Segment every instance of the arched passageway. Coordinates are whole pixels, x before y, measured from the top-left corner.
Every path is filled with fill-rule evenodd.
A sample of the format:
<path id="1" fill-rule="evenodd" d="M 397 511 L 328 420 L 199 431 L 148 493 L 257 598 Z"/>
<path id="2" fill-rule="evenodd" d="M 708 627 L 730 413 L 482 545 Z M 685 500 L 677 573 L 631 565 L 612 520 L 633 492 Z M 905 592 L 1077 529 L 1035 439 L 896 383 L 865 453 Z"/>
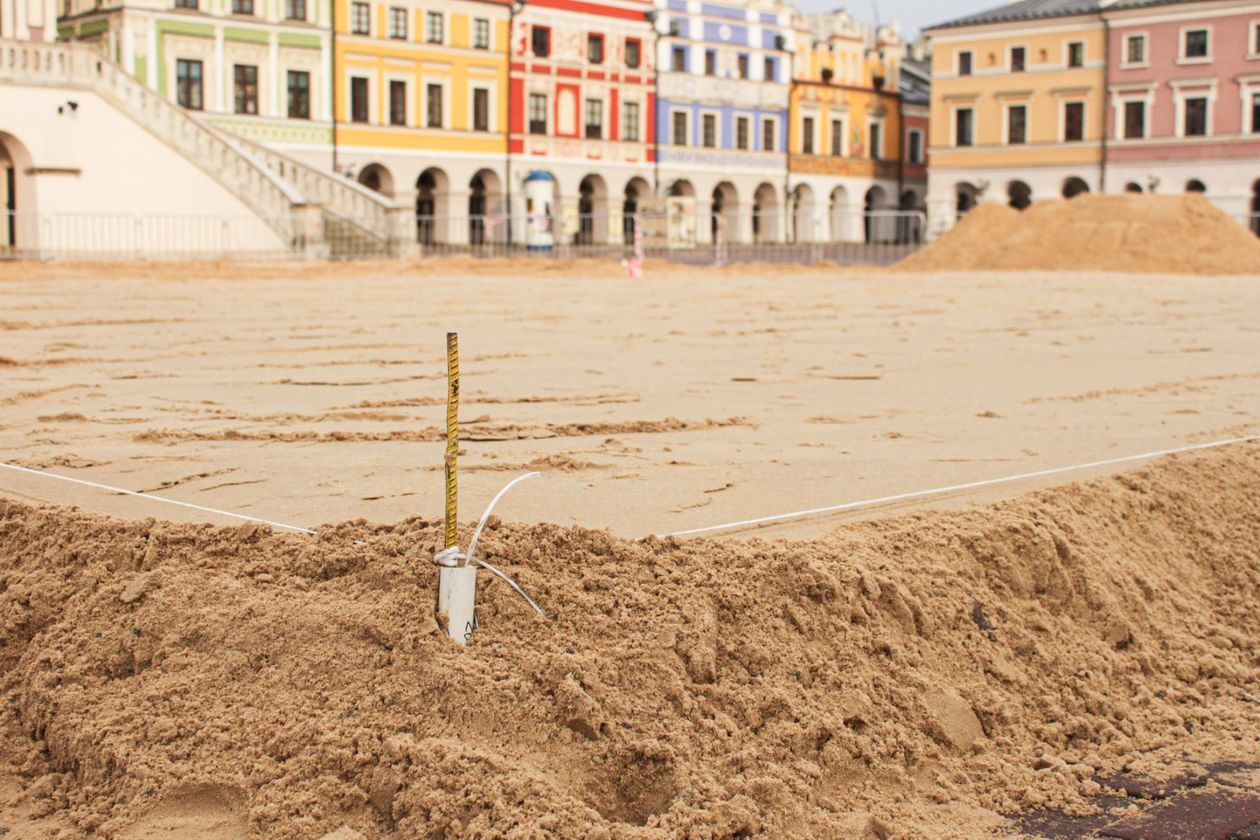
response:
<path id="1" fill-rule="evenodd" d="M 359 183 L 372 190 L 387 196 L 392 196 L 394 192 L 394 184 L 392 174 L 384 165 L 372 163 L 362 168 L 357 176 Z"/>
<path id="2" fill-rule="evenodd" d="M 578 203 L 579 225 L 576 240 L 577 244 L 607 243 L 608 238 L 608 215 L 607 188 L 603 178 L 596 174 L 589 174 L 580 182 Z"/>
<path id="3" fill-rule="evenodd" d="M 438 168 L 430 168 L 423 171 L 417 179 L 415 207 L 417 230 L 417 241 L 423 244 L 433 244 L 445 241 L 443 223 L 447 221 L 446 204 L 449 191 L 449 181 L 444 171 Z"/>
<path id="4" fill-rule="evenodd" d="M 634 177 L 628 181 L 623 193 L 622 212 L 622 219 L 623 241 L 627 244 L 633 244 L 635 227 L 638 216 L 644 202 L 650 197 L 651 189 L 646 180 L 640 177 Z"/>
<path id="5" fill-rule="evenodd" d="M 1064 198 L 1070 199 L 1083 193 L 1090 193 L 1089 185 L 1082 178 L 1075 176 L 1070 176 L 1064 180 L 1062 187 L 1062 194 Z"/>
<path id="6" fill-rule="evenodd" d="M 829 199 L 830 237 L 832 242 L 849 241 L 853 238 L 852 229 L 852 215 L 847 188 L 838 185 L 831 193 Z"/>
<path id="7" fill-rule="evenodd" d="M 1032 189 L 1027 183 L 1020 180 L 1014 180 L 1009 182 L 1007 188 L 1008 202 L 1009 206 L 1017 210 L 1024 210 L 1032 204 Z"/>
<path id="8" fill-rule="evenodd" d="M 482 245 L 489 241 L 498 241 L 498 216 L 501 212 L 502 195 L 500 181 L 497 174 L 491 170 L 484 169 L 477 172 L 469 182 L 468 209 L 468 240 L 471 245 Z"/>
<path id="9" fill-rule="evenodd" d="M 960 182 L 955 185 L 955 207 L 956 217 L 960 217 L 973 209 L 977 202 L 978 196 L 978 191 L 975 185 L 967 182 Z"/>
<path id="10" fill-rule="evenodd" d="M 865 193 L 864 204 L 864 239 L 867 243 L 887 241 L 891 238 L 889 229 L 892 219 L 886 214 L 882 214 L 878 211 L 887 210 L 887 197 L 885 191 L 880 186 L 873 186 Z"/>
<path id="11" fill-rule="evenodd" d="M 1257 179 L 1252 186 L 1252 196 L 1250 206 L 1250 228 L 1254 234 L 1260 235 L 1260 179 Z"/>
<path id="12" fill-rule="evenodd" d="M 724 181 L 718 184 L 713 190 L 710 208 L 710 227 L 713 242 L 718 242 L 720 233 L 722 241 L 727 242 L 735 241 L 738 237 L 737 229 L 738 197 L 736 189 L 732 183 Z"/>
<path id="13" fill-rule="evenodd" d="M 28 173 L 34 166 L 25 145 L 12 135 L 0 130 L 0 255 L 7 251 L 24 250 L 34 251 L 37 245 L 36 207 L 33 181 Z"/>
<path id="14" fill-rule="evenodd" d="M 1206 185 L 1201 180 L 1195 179 L 1191 179 L 1186 182 L 1185 189 L 1186 192 L 1205 193 L 1207 190 Z"/>
<path id="15" fill-rule="evenodd" d="M 1126 193 L 1143 193 L 1144 191 L 1142 186 L 1136 182 L 1128 182 L 1124 188 Z"/>
<path id="16" fill-rule="evenodd" d="M 814 194 L 812 188 L 806 184 L 800 184 L 792 192 L 792 207 L 790 219 L 792 227 L 792 242 L 812 242 L 817 238 L 816 230 Z"/>
<path id="17" fill-rule="evenodd" d="M 762 243 L 775 241 L 777 237 L 775 233 L 778 221 L 777 195 L 773 186 L 766 182 L 758 186 L 754 194 L 752 214 L 752 229 L 754 242 Z"/>

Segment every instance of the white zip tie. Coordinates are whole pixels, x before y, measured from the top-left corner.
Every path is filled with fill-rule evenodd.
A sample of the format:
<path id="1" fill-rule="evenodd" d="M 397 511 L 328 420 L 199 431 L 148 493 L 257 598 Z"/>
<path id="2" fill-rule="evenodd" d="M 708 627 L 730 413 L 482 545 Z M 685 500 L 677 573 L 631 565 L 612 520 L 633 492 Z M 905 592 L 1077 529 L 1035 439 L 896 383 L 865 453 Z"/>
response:
<path id="1" fill-rule="evenodd" d="M 1260 434 L 1173 448 L 1075 465 L 1042 470 L 994 479 L 989 479 L 923 490 L 757 518 L 657 535 L 659 538 L 686 536 L 744 527 L 866 507 L 892 502 L 943 494 L 1098 467 L 1142 460 L 1169 455 L 1260 440 Z"/>
<path id="2" fill-rule="evenodd" d="M 40 477 L 56 479 L 89 487 L 156 501 L 191 509 L 220 515 L 246 521 L 254 522 L 310 535 L 316 535 L 316 531 L 302 527 L 245 515 L 136 491 L 20 466 L 5 462 L 0 462 L 0 467 Z"/>

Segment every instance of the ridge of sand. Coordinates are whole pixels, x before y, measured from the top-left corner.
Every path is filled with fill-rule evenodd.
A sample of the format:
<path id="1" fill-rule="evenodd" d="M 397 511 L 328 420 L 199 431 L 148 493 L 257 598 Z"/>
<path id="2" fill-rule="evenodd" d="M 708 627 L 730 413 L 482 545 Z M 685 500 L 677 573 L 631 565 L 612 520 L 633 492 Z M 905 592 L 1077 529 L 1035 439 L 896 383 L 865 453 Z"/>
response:
<path id="1" fill-rule="evenodd" d="M 959 512 L 933 512 L 856 524 L 811 541 L 632 541 L 576 526 L 495 524 L 480 545 L 549 611 L 544 623 L 502 584 L 484 577 L 479 604 L 483 626 L 465 651 L 438 635 L 432 618 L 436 522 L 344 523 L 307 538 L 242 528 L 121 520 L 0 500 L 0 664 L 5 698 L 0 754 L 25 786 L 17 806 L 72 824 L 71 836 L 146 837 L 172 826 L 184 831 L 247 825 L 254 837 L 310 838 L 338 830 L 348 837 L 534 836 L 587 837 L 972 837 L 1011 830 L 1003 817 L 1046 804 L 1080 810 L 1099 786 L 1090 777 L 1127 766 L 1157 776 L 1180 758 L 1255 758 L 1258 719 L 1244 692 L 1259 680 L 1260 627 L 1254 619 L 1260 585 L 1260 447 L 1245 447 L 1162 460 L 1142 469 Z"/>
<path id="2" fill-rule="evenodd" d="M 1036 202 L 1022 212 L 998 203 L 982 203 L 962 217 L 951 230 L 895 265 L 897 271 L 1023 270 L 1064 270 L 1212 274 L 1260 274 L 1260 239 L 1201 195 L 1086 195 Z"/>

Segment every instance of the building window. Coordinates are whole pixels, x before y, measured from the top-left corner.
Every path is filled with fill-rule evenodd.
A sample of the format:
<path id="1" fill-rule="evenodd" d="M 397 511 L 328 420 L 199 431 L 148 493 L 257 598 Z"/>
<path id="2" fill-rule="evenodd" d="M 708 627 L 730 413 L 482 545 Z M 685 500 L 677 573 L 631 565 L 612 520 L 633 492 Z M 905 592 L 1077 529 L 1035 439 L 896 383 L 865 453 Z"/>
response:
<path id="1" fill-rule="evenodd" d="M 637 39 L 627 39 L 625 43 L 625 63 L 626 67 L 634 69 L 639 68 L 641 61 L 641 42 Z"/>
<path id="2" fill-rule="evenodd" d="M 1079 68 L 1084 66 L 1084 43 L 1079 41 L 1068 42 L 1067 49 L 1067 64 L 1069 68 Z"/>
<path id="3" fill-rule="evenodd" d="M 762 151 L 771 152 L 775 150 L 775 122 L 771 119 L 763 119 L 762 124 Z"/>
<path id="4" fill-rule="evenodd" d="M 1182 45 L 1182 59 L 1207 59 L 1209 55 L 1209 33 L 1206 28 L 1187 30 L 1183 32 Z"/>
<path id="5" fill-rule="evenodd" d="M 585 104 L 585 138 L 590 139 L 603 139 L 603 101 L 598 99 L 586 99 Z"/>
<path id="6" fill-rule="evenodd" d="M 750 123 L 748 117 L 738 117 L 736 120 L 736 148 L 740 150 L 747 150 L 749 147 L 749 131 Z"/>
<path id="7" fill-rule="evenodd" d="M 310 119 L 310 72 L 289 70 L 287 74 L 287 113 L 289 118 L 304 119 Z"/>
<path id="8" fill-rule="evenodd" d="M 350 102 L 351 108 L 351 121 L 359 123 L 367 123 L 369 119 L 369 83 L 366 77 L 352 77 Z"/>
<path id="9" fill-rule="evenodd" d="M 962 50 L 957 53 L 958 71 L 958 76 L 968 76 L 972 74 L 972 52 L 969 50 Z"/>
<path id="10" fill-rule="evenodd" d="M 1078 142 L 1084 140 L 1084 102 L 1066 102 L 1063 107 L 1063 138 L 1065 142 Z"/>
<path id="11" fill-rule="evenodd" d="M 882 131 L 882 124 L 877 122 L 869 123 L 870 155 L 872 159 L 879 160 L 883 158 Z"/>
<path id="12" fill-rule="evenodd" d="M 545 135 L 547 131 L 547 98 L 545 94 L 531 93 L 529 97 L 529 134 Z"/>
<path id="13" fill-rule="evenodd" d="M 960 108 L 955 111 L 955 147 L 969 147 L 973 145 L 973 129 L 974 113 L 972 108 Z"/>
<path id="14" fill-rule="evenodd" d="M 444 40 L 444 18 L 441 12 L 426 12 L 426 39 L 427 43 L 436 44 L 441 44 Z"/>
<path id="15" fill-rule="evenodd" d="M 199 8 L 198 4 L 198 0 L 175 0 L 175 8 L 182 8 L 195 10 Z M 72 7 L 71 0 L 66 0 L 66 4 L 64 14 L 68 17 L 72 12 Z"/>
<path id="16" fill-rule="evenodd" d="M 717 144 L 717 120 L 715 115 L 711 114 L 704 114 L 702 117 L 702 145 L 707 148 L 714 148 Z"/>
<path id="17" fill-rule="evenodd" d="M 443 88 L 441 84 L 430 83 L 426 87 L 426 100 L 427 128 L 443 128 Z"/>
<path id="18" fill-rule="evenodd" d="M 831 124 L 830 151 L 832 156 L 838 157 L 843 156 L 844 140 L 844 121 L 839 119 L 832 119 Z"/>
<path id="19" fill-rule="evenodd" d="M 306 0 L 285 0 L 285 19 L 303 21 L 307 19 Z"/>
<path id="20" fill-rule="evenodd" d="M 253 0 L 232 0 L 232 13 L 242 15 L 254 15 L 254 4 Z"/>
<path id="21" fill-rule="evenodd" d="M 477 49 L 490 49 L 490 23 L 489 19 L 483 18 L 474 18 L 473 23 L 473 47 Z"/>
<path id="22" fill-rule="evenodd" d="M 686 72 L 686 47 L 674 46 L 671 52 L 671 70 L 674 72 Z"/>
<path id="23" fill-rule="evenodd" d="M 391 7 L 389 10 L 389 37 L 395 39 L 406 39 L 408 27 L 407 24 L 407 10 L 403 8 Z"/>
<path id="24" fill-rule="evenodd" d="M 1207 136 L 1208 101 L 1206 97 L 1187 97 L 1184 101 L 1184 136 L 1190 137 L 1195 136 Z"/>
<path id="25" fill-rule="evenodd" d="M 234 97 L 235 113 L 254 115 L 258 114 L 258 67 L 253 65 L 234 65 Z"/>
<path id="26" fill-rule="evenodd" d="M 911 130 L 908 136 L 908 152 L 909 162 L 915 164 L 921 164 L 924 162 L 923 155 L 923 132 L 916 130 Z"/>
<path id="27" fill-rule="evenodd" d="M 1127 35 L 1125 38 L 1125 47 L 1124 51 L 1125 63 L 1131 65 L 1141 65 L 1146 63 L 1146 39 L 1144 35 Z"/>
<path id="28" fill-rule="evenodd" d="M 407 124 L 407 105 L 406 82 L 399 80 L 390 80 L 389 85 L 389 121 L 391 125 L 403 126 Z"/>
<path id="29" fill-rule="evenodd" d="M 802 154 L 814 154 L 814 129 L 815 121 L 813 117 L 803 117 L 802 122 L 802 142 L 801 146 Z"/>
<path id="30" fill-rule="evenodd" d="M 203 106 L 203 69 L 202 62 L 198 60 L 177 59 L 176 64 L 177 86 L 177 101 L 180 106 L 192 110 L 201 110 Z"/>
<path id="31" fill-rule="evenodd" d="M 531 30 L 531 42 L 533 55 L 537 57 L 548 57 L 550 53 L 550 29 L 546 27 L 534 26 Z"/>
<path id="32" fill-rule="evenodd" d="M 674 111 L 671 116 L 672 124 L 671 128 L 672 132 L 671 137 L 673 145 L 682 146 L 688 145 L 687 130 L 687 113 L 684 111 Z"/>
<path id="33" fill-rule="evenodd" d="M 351 30 L 353 34 L 361 34 L 366 35 L 370 34 L 370 7 L 368 3 L 362 2 L 352 2 L 351 19 Z"/>
<path id="34" fill-rule="evenodd" d="M 595 34 L 588 34 L 587 39 L 587 58 L 590 63 L 595 64 L 602 64 L 604 60 L 604 39 L 603 35 Z"/>
<path id="35" fill-rule="evenodd" d="M 750 71 L 750 59 L 748 54 L 744 53 L 740 53 L 737 57 L 737 71 L 740 79 L 748 79 Z"/>
<path id="36" fill-rule="evenodd" d="M 1025 47 L 1011 47 L 1010 54 L 1009 68 L 1011 72 L 1025 72 L 1026 51 Z"/>
<path id="37" fill-rule="evenodd" d="M 1252 94 L 1251 109 L 1251 133 L 1260 133 L 1260 93 Z"/>
<path id="38" fill-rule="evenodd" d="M 489 131 L 489 90 L 485 88 L 473 88 L 473 131 Z"/>
<path id="39" fill-rule="evenodd" d="M 707 76 L 715 76 L 717 72 L 717 54 L 715 50 L 706 50 L 704 61 L 704 74 Z"/>
<path id="40" fill-rule="evenodd" d="M 1007 108 L 1007 143 L 1013 145 L 1027 143 L 1027 107 L 1023 105 L 1012 105 Z"/>
<path id="41" fill-rule="evenodd" d="M 1145 125 L 1146 103 L 1142 101 L 1126 101 L 1124 105 L 1124 139 L 1140 139 L 1146 137 Z"/>
<path id="42" fill-rule="evenodd" d="M 777 75 L 776 71 L 777 67 L 776 59 L 772 57 L 765 57 L 763 65 L 763 80 L 771 82 L 776 80 Z"/>
<path id="43" fill-rule="evenodd" d="M 626 102 L 623 107 L 622 134 L 622 139 L 626 141 L 638 142 L 639 138 L 639 104 L 636 102 Z"/>

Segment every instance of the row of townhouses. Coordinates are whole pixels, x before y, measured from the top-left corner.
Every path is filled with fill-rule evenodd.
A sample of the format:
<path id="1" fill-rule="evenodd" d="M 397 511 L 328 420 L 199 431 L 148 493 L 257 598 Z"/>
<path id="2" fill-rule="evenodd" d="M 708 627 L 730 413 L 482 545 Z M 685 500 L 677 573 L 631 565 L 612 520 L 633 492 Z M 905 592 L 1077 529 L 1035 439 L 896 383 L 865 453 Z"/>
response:
<path id="1" fill-rule="evenodd" d="M 1260 211 L 1260 3 L 1247 0 L 1023 0 L 929 29 L 932 49 L 930 213 L 934 230 L 945 227 L 979 200 L 1006 202 L 1019 209 L 1039 200 L 1085 192 L 1202 192 L 1227 212 L 1259 229 Z"/>
<path id="2" fill-rule="evenodd" d="M 861 26 L 845 11 L 809 17 L 778 0 L 125 0 L 58 0 L 56 31 L 62 40 L 91 43 L 140 83 L 217 128 L 334 173 L 416 209 L 419 241 L 466 242 L 507 235 L 500 217 L 548 214 L 558 241 L 623 242 L 633 234 L 629 218 L 652 202 L 686 208 L 684 236 L 695 242 L 858 240 L 906 234 L 902 227 L 871 225 L 869 211 L 921 211 L 926 204 L 929 107 L 926 64 L 913 59 L 895 26 Z"/>

